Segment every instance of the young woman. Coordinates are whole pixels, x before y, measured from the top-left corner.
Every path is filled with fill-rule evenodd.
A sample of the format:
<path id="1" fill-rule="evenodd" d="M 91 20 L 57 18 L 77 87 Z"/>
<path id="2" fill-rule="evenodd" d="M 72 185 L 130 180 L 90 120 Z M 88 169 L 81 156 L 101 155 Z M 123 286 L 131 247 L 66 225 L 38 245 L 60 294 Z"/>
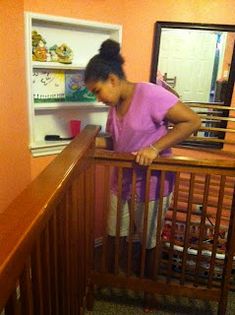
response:
<path id="1" fill-rule="evenodd" d="M 96 95 L 97 99 L 110 107 L 106 126 L 106 130 L 112 137 L 112 149 L 118 152 L 129 152 L 135 155 L 136 162 L 139 166 L 135 168 L 137 178 L 136 185 L 136 197 L 135 222 L 137 231 L 141 232 L 143 224 L 144 203 L 145 195 L 145 168 L 141 166 L 149 166 L 159 155 L 164 156 L 172 154 L 170 148 L 188 137 L 200 127 L 200 117 L 180 101 L 177 96 L 171 93 L 162 87 L 151 83 L 136 83 L 128 81 L 124 72 L 123 67 L 124 60 L 120 53 L 120 48 L 119 43 L 109 39 L 102 43 L 99 53 L 90 60 L 85 71 L 85 83 L 89 90 Z M 149 210 L 146 248 L 149 250 L 147 256 L 151 256 L 152 250 L 156 245 L 156 239 L 155 241 L 157 221 L 156 223 L 159 194 L 159 172 L 153 171 L 151 175 L 151 179 L 149 199 Z M 127 236 L 129 224 L 129 203 L 131 196 L 131 184 L 132 170 L 124 170 L 122 189 L 122 196 L 121 225 L 120 236 Z M 114 172 L 111 185 L 111 198 L 110 209 L 108 217 L 108 234 L 115 237 L 116 229 L 117 195 L 117 172 Z M 169 203 L 169 197 L 173 189 L 174 178 L 173 174 L 168 173 L 165 179 L 164 196 L 163 203 L 166 210 Z M 172 128 L 168 129 L 168 123 L 174 124 Z M 98 146 L 104 146 L 105 142 L 99 142 Z"/>

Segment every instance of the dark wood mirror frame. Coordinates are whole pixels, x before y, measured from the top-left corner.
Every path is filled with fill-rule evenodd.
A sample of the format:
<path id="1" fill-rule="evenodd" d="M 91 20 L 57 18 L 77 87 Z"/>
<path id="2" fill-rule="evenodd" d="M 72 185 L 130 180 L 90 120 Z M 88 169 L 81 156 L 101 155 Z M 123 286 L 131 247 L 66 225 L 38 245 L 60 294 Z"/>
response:
<path id="1" fill-rule="evenodd" d="M 183 22 L 171 22 L 157 21 L 154 26 L 154 33 L 152 53 L 152 57 L 150 77 L 150 82 L 156 83 L 156 75 L 158 67 L 159 50 L 160 48 L 161 32 L 163 28 L 181 29 L 209 30 L 213 31 L 234 32 L 235 34 L 235 25 L 231 25 L 209 24 L 189 23 Z M 234 43 L 231 65 L 228 78 L 228 83 L 227 87 L 224 101 L 224 105 L 230 106 L 232 97 L 235 77 L 235 45 Z"/>

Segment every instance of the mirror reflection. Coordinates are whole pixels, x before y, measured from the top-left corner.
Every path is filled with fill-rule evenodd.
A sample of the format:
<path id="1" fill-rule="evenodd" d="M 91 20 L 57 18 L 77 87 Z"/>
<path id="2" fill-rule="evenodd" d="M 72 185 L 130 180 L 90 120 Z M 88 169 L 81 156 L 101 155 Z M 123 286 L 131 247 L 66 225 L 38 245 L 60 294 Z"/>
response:
<path id="1" fill-rule="evenodd" d="M 215 26 L 214 28 L 205 24 L 205 29 L 202 24 L 201 26 L 184 23 L 162 22 L 156 22 L 153 52 L 151 82 L 157 82 L 158 79 L 163 80 L 176 90 L 182 101 L 186 102 L 190 101 L 205 102 L 224 102 L 229 79 L 235 36 L 235 26 L 233 33 L 231 27 L 228 32 L 225 26 Z"/>
<path id="2" fill-rule="evenodd" d="M 232 53 L 232 43 L 234 42 L 235 34 L 233 33 L 210 31 L 193 30 L 183 29 L 171 29 L 167 28 L 162 30 L 159 55 L 158 77 L 162 75 L 166 82 L 168 81 L 178 93 L 183 101 L 219 102 L 224 100 L 224 91 L 227 85 Z M 173 78 L 173 82 L 168 80 Z"/>
<path id="3" fill-rule="evenodd" d="M 199 114 L 202 120 L 202 125 L 199 132 L 181 145 L 205 147 L 222 148 L 224 144 L 232 142 L 225 135 L 234 132 L 230 124 L 234 121 L 233 110 L 230 106 L 233 92 L 235 73 L 235 25 L 205 24 L 177 22 L 160 22 L 155 22 L 155 29 L 153 43 L 151 71 L 150 81 L 174 90 L 185 104 L 189 106 Z"/>

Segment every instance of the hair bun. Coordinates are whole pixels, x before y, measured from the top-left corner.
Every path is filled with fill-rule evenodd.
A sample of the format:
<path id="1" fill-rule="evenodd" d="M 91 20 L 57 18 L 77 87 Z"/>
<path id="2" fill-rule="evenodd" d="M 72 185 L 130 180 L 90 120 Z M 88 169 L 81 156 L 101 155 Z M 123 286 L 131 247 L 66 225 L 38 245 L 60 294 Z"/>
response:
<path id="1" fill-rule="evenodd" d="M 115 59 L 119 59 L 120 48 L 120 44 L 113 40 L 109 39 L 105 41 L 104 41 L 101 46 L 99 52 L 101 57 L 107 60 Z"/>

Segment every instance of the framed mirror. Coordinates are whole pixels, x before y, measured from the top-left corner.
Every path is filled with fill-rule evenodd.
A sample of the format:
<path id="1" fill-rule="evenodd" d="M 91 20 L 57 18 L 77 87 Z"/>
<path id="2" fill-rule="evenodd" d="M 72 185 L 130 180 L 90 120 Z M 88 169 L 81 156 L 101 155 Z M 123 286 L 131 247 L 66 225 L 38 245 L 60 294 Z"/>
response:
<path id="1" fill-rule="evenodd" d="M 157 76 L 161 76 L 172 85 L 179 95 L 182 101 L 205 102 L 223 102 L 227 105 L 231 103 L 235 73 L 235 55 L 234 51 L 235 25 L 197 24 L 191 23 L 169 22 L 156 22 L 155 27 L 153 45 L 151 71 L 150 81 L 156 84 Z"/>
<path id="2" fill-rule="evenodd" d="M 183 102 L 187 104 L 200 114 L 202 118 L 202 127 L 198 133 L 185 142 L 190 145 L 203 147 L 222 148 L 226 144 L 233 143 L 235 140 L 227 140 L 227 136 L 228 132 L 235 133 L 235 127 L 227 127 L 228 122 L 234 124 L 235 121 L 234 114 L 230 115 L 235 109 L 230 107 L 233 91 L 235 75 L 235 25 L 202 24 L 173 22 L 164 22 L 160 21 L 155 23 L 152 53 L 152 58 L 150 78 L 150 82 L 157 84 L 163 82 L 168 84 L 178 95 Z"/>

